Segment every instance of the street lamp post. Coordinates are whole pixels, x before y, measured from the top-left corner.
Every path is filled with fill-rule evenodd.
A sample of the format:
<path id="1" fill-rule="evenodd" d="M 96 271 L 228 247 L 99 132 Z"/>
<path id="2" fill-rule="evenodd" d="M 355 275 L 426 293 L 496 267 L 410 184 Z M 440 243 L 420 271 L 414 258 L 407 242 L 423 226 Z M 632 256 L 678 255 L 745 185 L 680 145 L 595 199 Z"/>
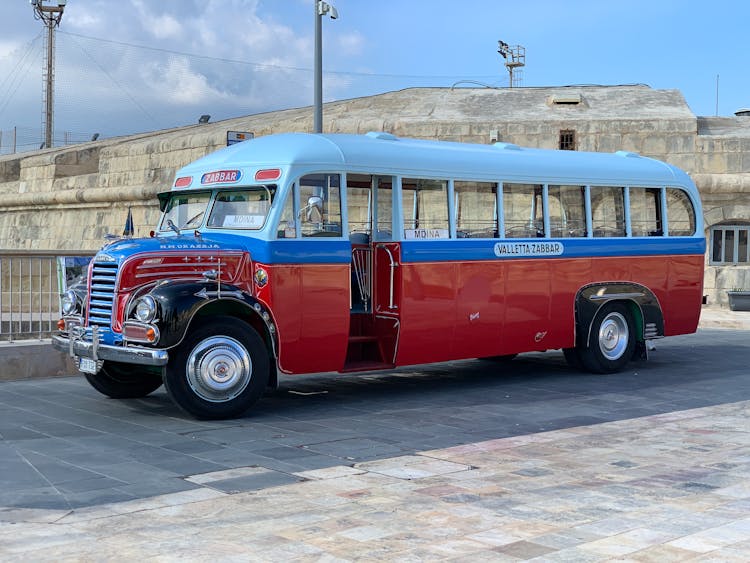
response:
<path id="1" fill-rule="evenodd" d="M 321 0 L 314 0 L 315 18 L 314 79 L 314 133 L 322 133 L 322 17 L 327 14 L 333 19 L 338 19 L 338 12 L 333 6 Z"/>

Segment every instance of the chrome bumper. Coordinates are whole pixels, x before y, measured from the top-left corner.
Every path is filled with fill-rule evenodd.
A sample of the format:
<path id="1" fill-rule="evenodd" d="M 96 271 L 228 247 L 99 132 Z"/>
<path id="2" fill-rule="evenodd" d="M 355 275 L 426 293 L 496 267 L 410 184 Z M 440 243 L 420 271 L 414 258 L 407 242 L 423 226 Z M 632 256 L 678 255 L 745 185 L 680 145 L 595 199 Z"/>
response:
<path id="1" fill-rule="evenodd" d="M 83 357 L 90 358 L 96 361 L 101 360 L 107 360 L 133 364 L 153 366 L 162 366 L 167 364 L 169 358 L 167 350 L 162 350 L 128 346 L 116 346 L 101 344 L 95 340 L 89 341 L 74 337 L 70 338 L 62 335 L 53 335 L 52 340 L 53 347 L 73 357 Z"/>

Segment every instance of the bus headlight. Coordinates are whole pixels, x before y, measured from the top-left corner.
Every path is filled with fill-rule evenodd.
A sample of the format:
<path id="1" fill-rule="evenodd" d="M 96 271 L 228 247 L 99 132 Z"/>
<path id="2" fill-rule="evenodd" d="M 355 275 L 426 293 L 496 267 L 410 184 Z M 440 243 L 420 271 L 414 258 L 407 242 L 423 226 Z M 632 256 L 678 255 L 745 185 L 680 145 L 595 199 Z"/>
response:
<path id="1" fill-rule="evenodd" d="M 150 294 L 142 297 L 138 298 L 133 309 L 135 318 L 139 321 L 145 323 L 152 322 L 156 317 L 158 311 L 155 299 Z"/>
<path id="2" fill-rule="evenodd" d="M 66 315 L 71 315 L 77 312 L 79 302 L 76 293 L 72 290 L 67 290 L 63 295 L 61 301 L 62 314 Z"/>

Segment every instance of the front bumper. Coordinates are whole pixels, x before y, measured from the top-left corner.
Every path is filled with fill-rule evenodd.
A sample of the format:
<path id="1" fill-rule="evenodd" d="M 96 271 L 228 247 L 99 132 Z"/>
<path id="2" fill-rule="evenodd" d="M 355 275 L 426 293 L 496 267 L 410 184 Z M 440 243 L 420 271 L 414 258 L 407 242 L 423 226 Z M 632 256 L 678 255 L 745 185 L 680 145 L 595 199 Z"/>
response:
<path id="1" fill-rule="evenodd" d="M 113 346 L 99 343 L 97 338 L 85 339 L 85 334 L 77 335 L 72 332 L 68 335 L 53 335 L 52 340 L 53 347 L 74 357 L 83 357 L 90 358 L 96 361 L 105 360 L 134 364 L 152 366 L 163 366 L 167 364 L 169 356 L 166 350 L 144 348 L 135 346 Z"/>

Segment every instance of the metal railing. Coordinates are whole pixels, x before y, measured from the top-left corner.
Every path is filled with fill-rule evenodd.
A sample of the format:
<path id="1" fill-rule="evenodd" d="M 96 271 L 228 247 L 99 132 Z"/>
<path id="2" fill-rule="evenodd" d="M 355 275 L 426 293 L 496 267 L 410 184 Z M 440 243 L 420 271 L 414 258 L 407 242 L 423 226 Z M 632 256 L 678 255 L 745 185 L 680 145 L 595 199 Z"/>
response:
<path id="1" fill-rule="evenodd" d="M 60 296 L 71 279 L 82 269 L 81 262 L 92 257 L 93 253 L 89 251 L 22 251 L 0 250 L 0 342 L 13 342 L 19 340 L 42 339 L 50 337 L 57 329 L 57 322 L 60 317 Z"/>

